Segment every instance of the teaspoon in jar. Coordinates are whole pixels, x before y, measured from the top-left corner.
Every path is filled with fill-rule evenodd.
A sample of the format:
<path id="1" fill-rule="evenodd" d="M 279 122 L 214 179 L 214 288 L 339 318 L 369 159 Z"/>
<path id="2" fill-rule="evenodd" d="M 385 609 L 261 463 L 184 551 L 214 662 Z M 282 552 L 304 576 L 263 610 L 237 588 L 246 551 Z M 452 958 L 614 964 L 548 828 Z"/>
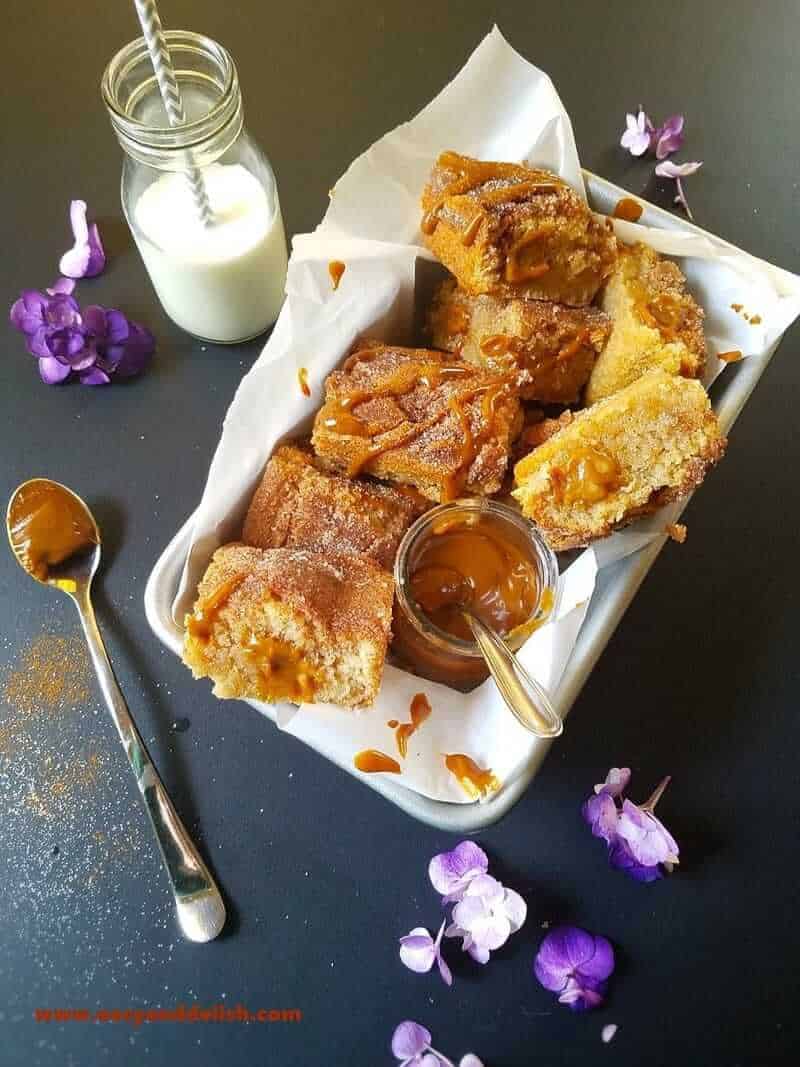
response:
<path id="1" fill-rule="evenodd" d="M 563 731 L 563 723 L 544 688 L 524 669 L 514 653 L 500 635 L 468 610 L 462 609 L 463 615 L 471 627 L 472 633 L 495 683 L 508 708 L 523 727 L 539 737 L 548 739 L 560 736 Z"/>
<path id="2" fill-rule="evenodd" d="M 91 583 L 99 565 L 101 553 L 100 533 L 94 518 L 84 501 L 65 486 L 42 477 L 22 483 L 10 498 L 7 514 L 7 532 L 11 547 L 21 567 L 37 581 L 67 593 L 76 605 L 103 696 L 135 775 L 171 884 L 179 924 L 185 937 L 194 942 L 209 942 L 222 931 L 226 915 L 220 892 L 172 804 L 133 721 L 115 677 L 97 625 L 91 600 Z"/>

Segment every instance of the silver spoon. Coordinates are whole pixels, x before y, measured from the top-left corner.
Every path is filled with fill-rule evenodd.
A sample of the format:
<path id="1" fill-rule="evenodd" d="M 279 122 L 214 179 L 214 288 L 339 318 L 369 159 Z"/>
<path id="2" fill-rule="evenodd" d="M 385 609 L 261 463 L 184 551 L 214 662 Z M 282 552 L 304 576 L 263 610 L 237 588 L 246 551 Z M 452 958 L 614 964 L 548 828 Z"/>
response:
<path id="1" fill-rule="evenodd" d="M 472 629 L 473 635 L 500 693 L 508 707 L 522 726 L 537 736 L 543 738 L 556 738 L 563 732 L 563 723 L 546 691 L 522 666 L 514 653 L 500 636 L 470 611 L 462 608 L 462 613 Z"/>
<path id="2" fill-rule="evenodd" d="M 103 696 L 133 770 L 163 858 L 174 897 L 179 925 L 185 937 L 193 942 L 207 942 L 218 936 L 227 917 L 221 894 L 173 806 L 132 719 L 112 669 L 95 618 L 90 593 L 92 580 L 100 562 L 101 542 L 99 529 L 85 502 L 65 486 L 48 479 L 34 479 L 19 486 L 10 499 L 7 514 L 7 534 L 18 563 L 37 581 L 66 592 L 76 605 Z"/>

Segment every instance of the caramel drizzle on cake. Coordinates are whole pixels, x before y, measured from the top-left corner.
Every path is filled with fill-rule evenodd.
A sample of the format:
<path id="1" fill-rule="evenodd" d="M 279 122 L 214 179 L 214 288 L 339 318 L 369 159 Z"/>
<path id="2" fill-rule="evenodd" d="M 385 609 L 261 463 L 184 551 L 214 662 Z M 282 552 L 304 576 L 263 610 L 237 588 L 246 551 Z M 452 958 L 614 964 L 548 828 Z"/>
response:
<path id="1" fill-rule="evenodd" d="M 542 174 L 541 178 L 514 181 L 508 174 L 509 165 L 468 159 L 452 152 L 444 152 L 438 161 L 440 166 L 455 172 L 455 177 L 441 192 L 437 201 L 423 216 L 420 226 L 424 234 L 431 235 L 438 224 L 440 210 L 448 198 L 478 191 L 478 205 L 500 205 L 526 199 L 533 195 L 539 195 L 556 192 L 563 183 L 553 175 Z M 466 246 L 472 244 L 483 216 L 479 212 L 468 224 L 461 238 Z M 481 187 L 496 181 L 504 181 L 510 184 L 487 190 Z"/>
<path id="2" fill-rule="evenodd" d="M 446 476 L 443 485 L 443 500 L 455 499 L 464 484 L 470 468 L 485 441 L 493 432 L 498 404 L 501 398 L 510 394 L 516 385 L 516 375 L 509 373 L 497 373 L 493 382 L 481 382 L 448 400 L 448 404 L 428 418 L 412 424 L 398 437 L 391 438 L 391 429 L 384 430 L 380 435 L 389 440 L 371 442 L 352 460 L 347 469 L 347 477 L 354 478 L 372 461 L 386 452 L 408 445 L 451 413 L 455 415 L 462 432 L 460 461 L 457 470 Z M 369 422 L 358 417 L 354 408 L 367 401 L 385 397 L 399 398 L 409 393 L 420 384 L 434 389 L 448 379 L 473 377 L 475 370 L 468 364 L 430 362 L 420 367 L 418 363 L 402 364 L 388 380 L 380 385 L 361 389 L 355 388 L 330 403 L 333 411 L 324 420 L 325 427 L 334 432 L 367 439 L 373 436 Z M 476 434 L 471 429 L 467 405 L 481 397 L 481 426 Z M 381 348 L 354 353 L 345 363 L 344 370 L 349 372 L 357 362 L 368 361 L 381 353 Z"/>

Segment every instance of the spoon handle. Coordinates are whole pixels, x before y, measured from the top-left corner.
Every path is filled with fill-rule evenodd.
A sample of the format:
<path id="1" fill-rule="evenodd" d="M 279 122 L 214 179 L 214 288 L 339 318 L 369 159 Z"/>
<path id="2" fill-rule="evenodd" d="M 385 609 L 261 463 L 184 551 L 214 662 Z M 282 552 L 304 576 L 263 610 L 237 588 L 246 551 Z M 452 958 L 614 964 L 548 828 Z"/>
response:
<path id="1" fill-rule="evenodd" d="M 563 724 L 546 691 L 524 668 L 500 636 L 471 613 L 465 613 L 476 641 L 482 652 L 494 680 L 506 704 L 522 726 L 541 738 L 555 738 L 563 732 Z"/>
<path id="2" fill-rule="evenodd" d="M 216 937 L 222 929 L 226 915 L 221 894 L 177 813 L 151 760 L 144 743 L 134 723 L 114 674 L 96 620 L 87 585 L 74 595 L 90 654 L 106 704 L 116 727 L 134 774 L 158 842 L 174 896 L 179 924 L 185 937 L 193 942 L 207 942 Z"/>

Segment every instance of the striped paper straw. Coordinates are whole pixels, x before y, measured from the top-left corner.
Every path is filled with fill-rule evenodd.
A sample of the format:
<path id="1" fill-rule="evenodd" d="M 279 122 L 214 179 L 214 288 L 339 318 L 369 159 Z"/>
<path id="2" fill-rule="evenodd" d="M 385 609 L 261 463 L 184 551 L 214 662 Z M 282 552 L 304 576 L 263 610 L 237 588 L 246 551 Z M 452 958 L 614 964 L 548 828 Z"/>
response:
<path id="1" fill-rule="evenodd" d="M 155 0 L 134 0 L 138 17 L 170 125 L 174 127 L 182 125 L 186 122 L 185 111 L 163 31 Z M 213 222 L 213 215 L 200 169 L 192 164 L 190 156 L 187 174 L 198 213 L 204 225 L 209 227 Z"/>

